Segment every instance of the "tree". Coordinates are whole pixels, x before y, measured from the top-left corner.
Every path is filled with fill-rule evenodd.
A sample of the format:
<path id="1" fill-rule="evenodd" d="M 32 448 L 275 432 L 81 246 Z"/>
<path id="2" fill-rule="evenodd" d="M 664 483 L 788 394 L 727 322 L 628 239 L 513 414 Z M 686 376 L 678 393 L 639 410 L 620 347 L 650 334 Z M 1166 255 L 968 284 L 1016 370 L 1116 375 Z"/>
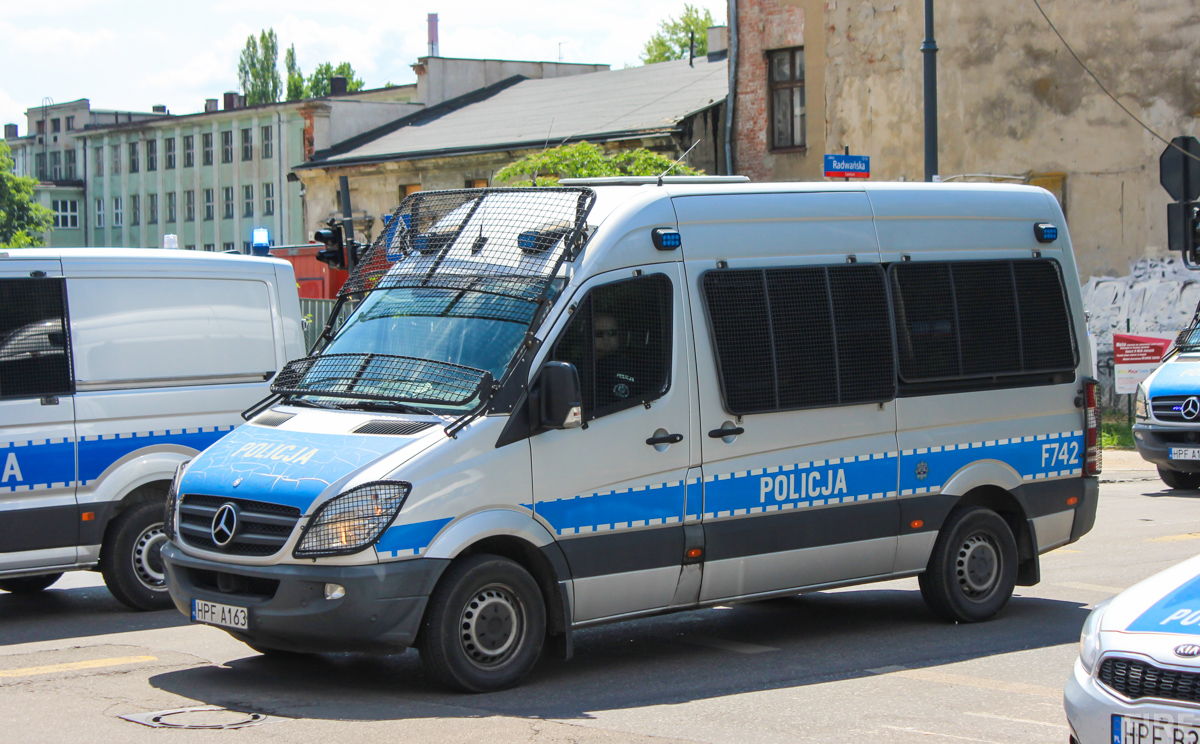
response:
<path id="1" fill-rule="evenodd" d="M 239 59 L 238 72 L 240 86 L 246 97 L 248 105 L 255 105 L 279 102 L 282 90 L 282 85 L 277 66 L 278 50 L 277 39 L 273 28 L 262 31 L 258 39 L 253 35 L 249 36 Z"/>
<path id="2" fill-rule="evenodd" d="M 330 95 L 331 85 L 331 78 L 335 76 L 341 76 L 346 78 L 348 83 L 347 90 L 353 92 L 360 90 L 364 87 L 364 82 L 357 77 L 350 63 L 344 61 L 335 67 L 329 62 L 319 63 L 308 80 L 308 94 L 313 97 L 321 97 Z"/>
<path id="3" fill-rule="evenodd" d="M 672 166 L 674 161 L 669 157 L 641 148 L 606 154 L 600 146 L 585 142 L 573 145 L 559 146 L 529 155 L 505 167 L 496 173 L 496 180 L 502 182 L 516 181 L 514 186 L 554 186 L 560 178 L 627 176 L 656 176 L 670 170 L 669 175 L 703 175 L 703 171 L 680 164 Z"/>
<path id="4" fill-rule="evenodd" d="M 297 63 L 294 44 L 292 44 L 285 53 L 286 83 L 286 101 L 292 101 L 301 100 L 308 97 L 306 82 L 302 73 Z"/>
<path id="5" fill-rule="evenodd" d="M 42 233 L 51 228 L 54 213 L 34 200 L 34 190 L 38 180 L 31 177 L 17 177 L 13 171 L 14 163 L 8 145 L 0 139 L 0 247 L 29 247 L 42 245 Z"/>
<path id="6" fill-rule="evenodd" d="M 699 8 L 685 3 L 683 13 L 678 19 L 668 18 L 660 22 L 659 29 L 645 44 L 640 59 L 647 64 L 688 58 L 692 32 L 695 36 L 695 56 L 707 55 L 707 29 L 714 24 L 710 9 L 704 9 L 702 14 Z"/>

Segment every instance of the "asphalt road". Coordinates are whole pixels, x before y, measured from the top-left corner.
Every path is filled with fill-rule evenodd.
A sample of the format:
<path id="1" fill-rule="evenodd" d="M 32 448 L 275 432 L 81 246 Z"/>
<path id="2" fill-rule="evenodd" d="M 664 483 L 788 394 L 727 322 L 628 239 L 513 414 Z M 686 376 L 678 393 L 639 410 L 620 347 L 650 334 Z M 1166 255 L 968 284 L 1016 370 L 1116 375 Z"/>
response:
<path id="1" fill-rule="evenodd" d="M 284 661 L 268 660 L 215 628 L 192 625 L 176 612 L 130 613 L 108 595 L 96 574 L 68 574 L 43 595 L 30 598 L 0 593 L 0 742 L 161 742 L 196 741 L 364 743 L 385 742 L 756 742 L 1066 742 L 1067 734 L 1060 693 L 1077 652 L 1078 632 L 1091 605 L 1200 550 L 1200 494 L 1169 491 L 1146 471 L 1118 471 L 1115 477 L 1133 479 L 1103 485 L 1096 528 L 1079 542 L 1043 556 L 1041 585 L 1022 588 L 997 620 L 972 626 L 941 624 L 924 608 L 914 579 L 610 625 L 578 632 L 574 661 L 543 660 L 522 688 L 468 697 L 430 688 L 414 651 L 395 657 L 328 655 Z M 125 720 L 122 716 L 202 706 L 267 714 L 263 723 L 236 731 L 159 730 Z M 205 724 L 244 721 L 243 713 L 212 711 L 168 716 L 166 722 Z"/>

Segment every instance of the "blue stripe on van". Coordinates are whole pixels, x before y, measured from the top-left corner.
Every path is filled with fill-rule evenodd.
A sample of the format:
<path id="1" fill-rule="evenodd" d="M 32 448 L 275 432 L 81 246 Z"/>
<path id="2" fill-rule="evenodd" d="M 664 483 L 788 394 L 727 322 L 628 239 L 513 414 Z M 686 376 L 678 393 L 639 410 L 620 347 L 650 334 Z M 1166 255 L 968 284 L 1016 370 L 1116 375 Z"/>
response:
<path id="1" fill-rule="evenodd" d="M 376 543 L 376 549 L 380 558 L 388 558 L 418 555 L 426 548 L 445 525 L 452 521 L 450 518 L 439 519 L 407 524 L 392 525 Z"/>
<path id="2" fill-rule="evenodd" d="M 202 428 L 85 436 L 78 441 L 79 479 L 84 486 L 95 482 L 103 472 L 115 462 L 128 455 L 146 447 L 168 444 L 189 448 L 197 452 L 203 451 L 233 429 L 233 426 Z"/>
<path id="3" fill-rule="evenodd" d="M 705 477 L 705 519 L 712 519 L 766 513 L 797 508 L 883 499 L 896 496 L 896 451 L 846 457 L 721 474 Z"/>
<path id="4" fill-rule="evenodd" d="M 551 501 L 538 501 L 535 506 L 536 513 L 550 523 L 557 535 L 569 535 L 627 529 L 683 522 L 685 487 L 681 480 L 667 483 L 642 486 L 612 491 L 587 494 Z"/>
<path id="5" fill-rule="evenodd" d="M 916 449 L 902 451 L 900 461 L 900 495 L 904 496 L 936 492 L 957 472 L 966 465 L 982 460 L 994 460 L 1008 464 L 1026 481 L 1072 476 L 1081 476 L 1084 451 L 1083 431 L 1073 431 Z"/>
<path id="6" fill-rule="evenodd" d="M 18 491 L 72 488 L 75 484 L 75 445 L 73 439 L 61 438 L 28 441 L 0 442 L 0 494 Z"/>

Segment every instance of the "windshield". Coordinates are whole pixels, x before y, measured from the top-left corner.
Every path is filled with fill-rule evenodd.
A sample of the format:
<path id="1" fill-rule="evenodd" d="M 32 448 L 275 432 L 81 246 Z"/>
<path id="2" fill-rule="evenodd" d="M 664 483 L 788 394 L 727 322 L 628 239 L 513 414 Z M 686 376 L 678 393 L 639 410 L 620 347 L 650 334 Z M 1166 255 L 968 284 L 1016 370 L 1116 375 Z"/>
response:
<path id="1" fill-rule="evenodd" d="M 437 288 L 396 288 L 371 292 L 322 354 L 368 353 L 401 356 L 448 363 L 490 372 L 496 381 L 501 378 L 528 330 L 537 305 L 517 299 L 473 291 Z"/>

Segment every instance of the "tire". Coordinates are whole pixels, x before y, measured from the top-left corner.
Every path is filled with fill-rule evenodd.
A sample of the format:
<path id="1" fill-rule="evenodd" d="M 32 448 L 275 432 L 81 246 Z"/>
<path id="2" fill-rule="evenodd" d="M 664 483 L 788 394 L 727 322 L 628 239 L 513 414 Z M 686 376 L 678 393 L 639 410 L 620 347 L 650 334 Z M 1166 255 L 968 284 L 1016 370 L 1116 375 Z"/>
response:
<path id="1" fill-rule="evenodd" d="M 159 610 L 174 607 L 165 582 L 165 572 L 159 552 L 167 541 L 163 528 L 164 505 L 161 501 L 153 500 L 139 503 L 126 509 L 109 525 L 101 551 L 100 568 L 106 585 L 115 598 L 132 609 L 142 611 Z"/>
<path id="2" fill-rule="evenodd" d="M 1017 575 L 1017 547 L 1011 530 L 1005 520 L 992 510 L 981 507 L 961 507 L 951 512 L 938 535 L 926 571 L 918 577 L 922 596 L 933 612 L 947 621 L 973 623 L 990 619 L 1002 609 L 1012 595 Z"/>
<path id="3" fill-rule="evenodd" d="M 427 672 L 440 684 L 464 692 L 490 692 L 514 686 L 528 674 L 538 659 L 545 639 L 546 612 L 542 595 L 536 582 L 524 568 L 508 559 L 492 555 L 471 555 L 454 563 L 445 573 L 431 597 L 418 641 L 418 650 Z"/>
<path id="4" fill-rule="evenodd" d="M 49 574 L 0 580 L 0 590 L 16 594 L 26 595 L 39 593 L 56 582 L 64 574 L 60 573 Z"/>
<path id="5" fill-rule="evenodd" d="M 1159 476 L 1164 483 L 1172 489 L 1187 490 L 1193 490 L 1200 489 L 1200 474 L 1194 473 L 1186 473 L 1167 469 L 1160 466 L 1157 468 Z"/>

